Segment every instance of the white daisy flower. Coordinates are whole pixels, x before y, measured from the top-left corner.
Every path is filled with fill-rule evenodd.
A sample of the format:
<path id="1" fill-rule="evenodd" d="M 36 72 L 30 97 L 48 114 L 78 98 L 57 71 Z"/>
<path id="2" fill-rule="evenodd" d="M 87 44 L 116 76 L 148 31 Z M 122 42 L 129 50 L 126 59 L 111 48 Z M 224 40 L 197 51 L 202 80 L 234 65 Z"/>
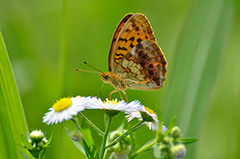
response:
<path id="1" fill-rule="evenodd" d="M 129 123 L 132 119 L 137 118 L 138 118 L 139 121 L 144 121 L 143 125 L 144 124 L 146 124 L 150 130 L 157 131 L 158 129 L 159 122 L 158 119 L 157 114 L 153 111 L 147 107 L 143 106 L 142 106 L 140 110 L 135 112 L 128 112 L 126 117 Z M 162 132 L 165 132 L 167 129 L 163 124 L 162 127 Z"/>
<path id="2" fill-rule="evenodd" d="M 49 125 L 50 124 L 58 124 L 56 123 L 61 122 L 64 120 L 68 120 L 72 118 L 72 116 L 74 116 L 78 114 L 78 112 L 83 111 L 85 108 L 86 98 L 84 97 L 79 96 L 75 97 L 71 97 L 63 98 L 59 100 L 55 103 L 53 105 L 49 110 L 49 112 L 45 113 L 44 117 L 43 118 L 43 122 Z"/>
<path id="3" fill-rule="evenodd" d="M 107 100 L 105 101 L 103 101 L 99 98 L 94 97 L 92 98 L 87 100 L 86 107 L 86 109 L 98 109 L 113 110 L 127 112 L 133 112 L 139 110 L 141 107 L 141 105 L 139 101 L 135 100 L 129 103 L 126 103 L 126 102 L 122 100 L 123 101 L 118 101 L 118 99 L 112 100 L 105 99 Z"/>

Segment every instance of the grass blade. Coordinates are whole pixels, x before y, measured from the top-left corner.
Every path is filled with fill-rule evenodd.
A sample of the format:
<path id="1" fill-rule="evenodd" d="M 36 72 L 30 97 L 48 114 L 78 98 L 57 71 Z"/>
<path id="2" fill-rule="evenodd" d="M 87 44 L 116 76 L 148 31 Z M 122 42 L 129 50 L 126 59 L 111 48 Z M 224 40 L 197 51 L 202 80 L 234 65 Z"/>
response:
<path id="1" fill-rule="evenodd" d="M 22 154 L 20 153 L 16 144 L 22 144 L 22 142 L 20 134 L 24 134 L 28 131 L 23 109 L 16 84 L 12 69 L 8 55 L 3 38 L 1 32 L 0 33 L 0 88 L 0 144 L 0 158 L 16 159 L 22 157 Z M 21 150 L 26 154 L 27 151 Z"/>

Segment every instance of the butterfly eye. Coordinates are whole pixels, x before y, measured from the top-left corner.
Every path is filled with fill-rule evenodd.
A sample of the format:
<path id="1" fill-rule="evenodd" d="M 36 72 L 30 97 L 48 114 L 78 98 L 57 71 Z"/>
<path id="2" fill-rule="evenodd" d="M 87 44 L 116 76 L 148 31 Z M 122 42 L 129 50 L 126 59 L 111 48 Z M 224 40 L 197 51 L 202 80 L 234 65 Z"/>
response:
<path id="1" fill-rule="evenodd" d="M 105 78 L 107 81 L 109 79 L 109 75 L 106 75 Z"/>

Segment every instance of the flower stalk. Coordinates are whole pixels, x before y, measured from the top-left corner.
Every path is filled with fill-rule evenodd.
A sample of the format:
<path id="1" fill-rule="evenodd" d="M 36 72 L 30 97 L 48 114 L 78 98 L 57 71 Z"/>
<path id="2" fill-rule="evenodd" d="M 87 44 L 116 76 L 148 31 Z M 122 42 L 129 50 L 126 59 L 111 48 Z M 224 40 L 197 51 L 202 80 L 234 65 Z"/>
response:
<path id="1" fill-rule="evenodd" d="M 131 159 L 135 158 L 142 153 L 148 151 L 146 150 L 151 150 L 153 145 L 156 143 L 156 140 L 153 140 L 153 141 L 146 145 L 145 145 L 138 150 L 134 153 L 133 154 L 133 155 L 128 158 Z"/>
<path id="2" fill-rule="evenodd" d="M 108 116 L 108 120 L 107 124 L 103 138 L 103 139 L 100 152 L 100 159 L 103 159 L 104 157 L 105 152 L 106 148 L 106 144 L 107 140 L 110 130 L 110 128 L 113 116 L 112 118 L 112 116 Z"/>
<path id="3" fill-rule="evenodd" d="M 93 122 L 92 124 L 92 121 L 88 119 L 85 115 L 80 112 L 79 111 L 79 116 L 80 116 L 85 119 L 86 119 L 86 120 L 90 126 L 96 130 L 100 136 L 104 136 L 104 132 L 97 127 Z"/>

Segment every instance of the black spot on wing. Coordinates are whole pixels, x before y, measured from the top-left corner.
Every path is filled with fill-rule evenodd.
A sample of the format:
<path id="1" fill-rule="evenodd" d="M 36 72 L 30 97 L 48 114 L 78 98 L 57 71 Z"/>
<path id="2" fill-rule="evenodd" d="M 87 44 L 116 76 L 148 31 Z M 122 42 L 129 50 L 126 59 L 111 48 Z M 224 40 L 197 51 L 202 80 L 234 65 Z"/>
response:
<path id="1" fill-rule="evenodd" d="M 116 56 L 120 56 L 124 57 L 125 56 L 121 53 L 115 53 Z"/>
<path id="2" fill-rule="evenodd" d="M 143 40 L 140 38 L 138 38 L 137 41 L 139 43 Z"/>
<path id="3" fill-rule="evenodd" d="M 122 57 L 118 57 L 120 58 L 114 58 L 114 62 L 117 64 L 119 64 L 119 59 L 121 62 Z"/>
<path id="4" fill-rule="evenodd" d="M 135 46 L 131 43 L 130 46 L 132 48 Z"/>
<path id="5" fill-rule="evenodd" d="M 126 51 L 127 49 L 128 48 L 118 46 L 117 50 L 118 48 L 118 50 L 122 50 Z"/>
<path id="6" fill-rule="evenodd" d="M 127 42 L 127 39 L 123 38 L 121 38 L 120 36 L 119 41 L 123 41 Z"/>
<path id="7" fill-rule="evenodd" d="M 129 38 L 129 40 L 134 41 L 134 39 L 136 38 L 133 37 Z"/>

